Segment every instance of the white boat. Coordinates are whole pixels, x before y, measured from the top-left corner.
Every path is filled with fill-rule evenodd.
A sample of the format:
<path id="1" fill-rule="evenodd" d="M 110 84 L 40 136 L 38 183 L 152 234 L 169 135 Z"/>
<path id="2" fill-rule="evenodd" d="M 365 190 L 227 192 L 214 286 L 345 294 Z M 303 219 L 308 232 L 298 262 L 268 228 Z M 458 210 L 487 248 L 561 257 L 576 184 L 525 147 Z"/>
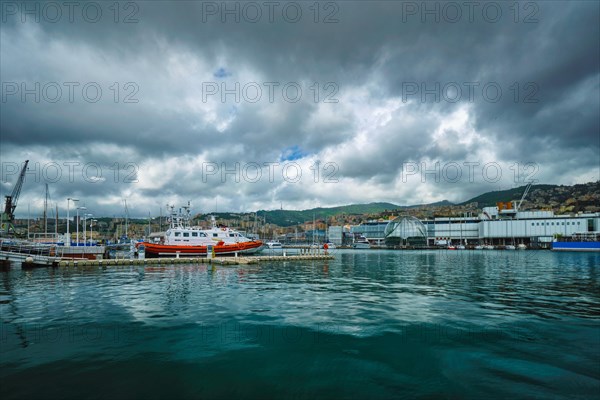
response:
<path id="1" fill-rule="evenodd" d="M 274 240 L 265 243 L 268 248 L 271 249 L 280 249 L 282 248 L 282 244 L 278 241 Z"/>
<path id="2" fill-rule="evenodd" d="M 352 246 L 353 248 L 358 249 L 370 249 L 370 244 L 367 239 L 363 236 L 362 235 L 359 239 L 355 240 Z"/>
<path id="3" fill-rule="evenodd" d="M 80 242 L 81 243 L 73 242 L 67 245 L 69 239 L 66 235 L 52 234 L 45 234 L 31 234 L 28 239 L 29 242 L 36 244 L 44 244 L 52 246 L 56 246 L 57 255 L 64 258 L 87 259 L 102 259 L 105 251 L 105 247 L 89 240 L 85 241 L 88 243 Z M 60 239 L 62 235 L 64 238 Z"/>
<path id="4" fill-rule="evenodd" d="M 491 245 L 486 245 L 485 244 L 484 249 L 489 250 L 494 250 L 495 248 L 495 246 Z"/>
<path id="5" fill-rule="evenodd" d="M 505 250 L 514 250 L 517 248 L 513 245 L 507 245 L 503 248 L 505 248 Z"/>
<path id="6" fill-rule="evenodd" d="M 211 216 L 211 229 L 204 229 L 190 224 L 190 209 L 189 204 L 185 208 L 185 214 L 175 213 L 171 207 L 170 227 L 158 243 L 145 242 L 137 244 L 138 248 L 143 244 L 146 257 L 155 257 L 167 255 L 173 256 L 179 253 L 183 255 L 192 256 L 204 255 L 212 250 L 216 254 L 250 254 L 262 250 L 263 242 L 249 239 L 236 230 L 222 226 L 217 226 L 214 216 Z"/>
<path id="7" fill-rule="evenodd" d="M 203 229 L 199 227 L 188 227 L 188 229 L 192 230 L 198 230 L 198 232 L 204 233 L 206 237 L 216 243 L 219 242 L 223 242 L 226 244 L 245 242 L 256 241 L 245 236 L 237 230 L 230 228 L 226 226 L 218 226 L 216 223 L 215 217 L 211 215 L 211 228 L 207 229 Z M 278 244 L 281 246 L 281 243 Z"/>
<path id="8" fill-rule="evenodd" d="M 457 245 L 456 248 L 458 250 L 464 250 L 467 248 L 463 245 Z"/>
<path id="9" fill-rule="evenodd" d="M 478 245 L 474 246 L 475 251 L 476 250 L 480 250 L 484 249 L 484 246 L 482 245 Z"/>
<path id="10" fill-rule="evenodd" d="M 526 245 L 522 243 L 520 244 L 518 244 L 517 249 L 520 250 L 525 250 L 527 249 L 527 245 Z"/>

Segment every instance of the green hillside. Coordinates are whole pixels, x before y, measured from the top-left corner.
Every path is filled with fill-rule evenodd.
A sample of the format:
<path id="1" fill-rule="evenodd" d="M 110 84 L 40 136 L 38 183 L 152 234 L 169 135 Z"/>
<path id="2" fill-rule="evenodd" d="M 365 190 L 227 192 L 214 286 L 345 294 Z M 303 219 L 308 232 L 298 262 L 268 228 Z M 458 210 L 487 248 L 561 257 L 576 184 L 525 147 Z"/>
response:
<path id="1" fill-rule="evenodd" d="M 307 210 L 258 210 L 258 218 L 265 218 L 267 223 L 275 224 L 279 226 L 290 226 L 300 224 L 313 219 L 313 217 L 317 219 L 323 219 L 342 214 L 356 214 L 360 215 L 365 214 L 379 213 L 388 210 L 393 210 L 401 207 L 391 203 L 379 202 L 378 203 L 358 204 L 326 208 L 321 207 Z M 216 213 L 215 217 L 226 219 L 239 218 L 241 214 L 225 213 Z"/>
<path id="2" fill-rule="evenodd" d="M 257 212 L 258 217 L 262 222 L 263 218 L 268 223 L 284 227 L 296 225 L 315 219 L 324 219 L 342 214 L 351 215 L 357 215 L 374 214 L 401 209 L 416 208 L 461 206 L 476 202 L 479 208 L 496 205 L 497 202 L 506 202 L 520 199 L 528 185 L 523 185 L 512 189 L 488 192 L 472 198 L 462 203 L 454 204 L 446 200 L 429 204 L 402 206 L 385 202 L 377 202 L 365 204 L 354 204 L 342 206 L 325 208 L 321 207 L 307 210 L 261 210 Z M 525 201 L 536 208 L 547 207 L 549 203 L 563 203 L 571 199 L 571 204 L 578 210 L 585 210 L 597 203 L 597 199 L 600 186 L 600 182 L 591 182 L 591 183 L 568 186 L 545 184 L 532 185 Z M 254 219 L 254 213 L 218 213 L 214 215 L 219 219 Z"/>
<path id="3" fill-rule="evenodd" d="M 520 187 L 499 191 L 494 191 L 485 193 L 459 204 L 460 205 L 465 205 L 473 202 L 477 202 L 479 207 L 495 206 L 497 202 L 506 202 L 514 200 L 519 200 L 522 196 L 527 186 L 525 185 Z M 532 185 L 530 192 L 537 189 L 545 190 L 557 188 L 559 185 L 551 185 L 542 184 L 538 185 Z"/>

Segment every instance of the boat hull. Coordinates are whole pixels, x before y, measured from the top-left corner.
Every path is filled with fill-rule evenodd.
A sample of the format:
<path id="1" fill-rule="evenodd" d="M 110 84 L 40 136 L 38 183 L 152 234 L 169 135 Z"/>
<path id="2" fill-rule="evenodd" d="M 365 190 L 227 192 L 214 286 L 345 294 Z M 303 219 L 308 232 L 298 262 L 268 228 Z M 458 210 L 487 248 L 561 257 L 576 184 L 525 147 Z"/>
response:
<path id="1" fill-rule="evenodd" d="M 164 257 L 174 257 L 178 254 L 182 256 L 207 256 L 207 245 L 193 246 L 171 245 L 157 244 L 145 242 L 140 244 L 144 246 L 145 252 L 145 257 L 149 258 Z M 215 255 L 246 254 L 251 254 L 262 250 L 263 246 L 262 242 L 258 241 L 251 241 L 228 244 L 214 245 L 213 247 Z"/>
<path id="2" fill-rule="evenodd" d="M 557 241 L 552 243 L 552 251 L 585 251 L 600 252 L 600 242 L 593 241 L 581 242 L 574 242 L 576 241 L 568 242 L 561 242 Z"/>

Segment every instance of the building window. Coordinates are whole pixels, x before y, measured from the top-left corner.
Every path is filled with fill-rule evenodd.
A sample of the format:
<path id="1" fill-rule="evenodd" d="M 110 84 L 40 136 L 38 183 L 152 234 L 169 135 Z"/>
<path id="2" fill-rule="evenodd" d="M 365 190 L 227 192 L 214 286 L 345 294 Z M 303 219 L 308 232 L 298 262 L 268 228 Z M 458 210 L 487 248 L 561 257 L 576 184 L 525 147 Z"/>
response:
<path id="1" fill-rule="evenodd" d="M 192 237 L 197 237 L 198 236 L 198 232 L 192 232 L 191 235 L 192 233 Z"/>
<path id="2" fill-rule="evenodd" d="M 179 232 L 175 232 L 175 237 L 180 237 L 181 235 L 181 233 Z"/>
<path id="3" fill-rule="evenodd" d="M 184 232 L 183 235 L 183 237 L 189 237 L 189 232 Z"/>

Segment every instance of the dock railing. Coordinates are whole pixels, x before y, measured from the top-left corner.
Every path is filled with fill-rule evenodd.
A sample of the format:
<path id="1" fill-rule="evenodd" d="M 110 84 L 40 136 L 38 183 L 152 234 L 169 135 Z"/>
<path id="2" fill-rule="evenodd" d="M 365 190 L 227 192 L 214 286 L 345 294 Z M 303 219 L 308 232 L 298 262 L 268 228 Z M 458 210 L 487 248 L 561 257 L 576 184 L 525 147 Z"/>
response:
<path id="1" fill-rule="evenodd" d="M 38 243 L 34 243 L 29 241 L 16 239 L 0 239 L 0 250 L 3 251 L 28 255 L 47 256 L 58 256 L 57 249 L 59 246 L 51 244 Z"/>

